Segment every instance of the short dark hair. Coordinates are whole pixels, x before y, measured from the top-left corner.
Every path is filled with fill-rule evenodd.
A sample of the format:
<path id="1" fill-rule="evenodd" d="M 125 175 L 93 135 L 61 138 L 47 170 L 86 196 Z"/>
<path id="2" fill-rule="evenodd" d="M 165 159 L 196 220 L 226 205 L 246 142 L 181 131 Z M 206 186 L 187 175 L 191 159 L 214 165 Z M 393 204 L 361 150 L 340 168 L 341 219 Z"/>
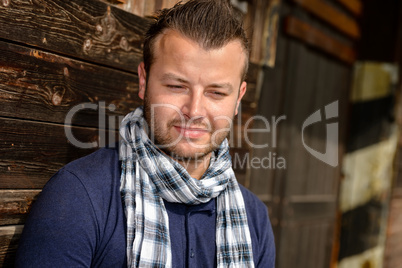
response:
<path id="1" fill-rule="evenodd" d="M 161 10 L 152 18 L 153 20 L 146 34 L 143 49 L 143 58 L 146 72 L 148 75 L 154 59 L 153 54 L 153 48 L 156 38 L 167 29 L 175 30 L 194 41 L 206 50 L 220 48 L 232 41 L 239 40 L 246 54 L 246 60 L 242 78 L 244 81 L 248 68 L 249 49 L 248 42 L 241 18 L 235 11 L 227 0 L 191 0 L 184 4 L 180 2 L 171 8 Z"/>

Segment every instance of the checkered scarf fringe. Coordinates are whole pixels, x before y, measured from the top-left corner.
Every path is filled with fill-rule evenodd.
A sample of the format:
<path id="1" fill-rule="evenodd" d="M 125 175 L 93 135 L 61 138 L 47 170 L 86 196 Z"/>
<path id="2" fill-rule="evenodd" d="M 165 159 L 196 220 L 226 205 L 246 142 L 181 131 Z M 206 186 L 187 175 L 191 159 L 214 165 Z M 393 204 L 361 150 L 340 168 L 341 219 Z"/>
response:
<path id="1" fill-rule="evenodd" d="M 193 179 L 182 166 L 159 151 L 149 139 L 144 129 L 143 109 L 141 107 L 130 113 L 123 119 L 120 129 L 122 140 L 120 147 L 120 155 L 122 162 L 121 187 L 120 188 L 124 204 L 127 221 L 127 253 L 128 267 L 172 267 L 172 258 L 170 240 L 168 215 L 163 201 L 190 204 L 198 204 L 207 202 L 213 198 L 217 197 L 216 247 L 217 251 L 217 267 L 254 267 L 251 240 L 243 197 L 232 170 L 227 139 L 214 153 L 209 168 L 201 180 Z"/>

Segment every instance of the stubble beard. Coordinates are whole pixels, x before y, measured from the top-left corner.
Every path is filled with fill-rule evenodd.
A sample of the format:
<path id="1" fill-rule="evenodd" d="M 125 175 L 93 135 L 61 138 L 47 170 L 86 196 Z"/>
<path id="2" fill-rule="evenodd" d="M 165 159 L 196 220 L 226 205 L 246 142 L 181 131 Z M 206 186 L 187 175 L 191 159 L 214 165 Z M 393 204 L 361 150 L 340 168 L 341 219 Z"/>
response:
<path id="1" fill-rule="evenodd" d="M 226 131 L 219 130 L 221 131 L 213 136 L 216 130 L 211 124 L 210 129 L 211 137 L 215 138 L 208 143 L 201 146 L 194 152 L 186 152 L 184 148 L 180 148 L 179 144 L 183 142 L 184 136 L 179 140 L 174 139 L 169 133 L 169 130 L 175 125 L 182 125 L 183 121 L 181 118 L 171 120 L 167 122 L 166 131 L 157 123 L 158 119 L 155 112 L 152 119 L 151 104 L 146 92 L 144 98 L 144 117 L 149 127 L 150 132 L 149 136 L 152 142 L 163 152 L 175 160 L 180 162 L 199 161 L 210 155 L 211 152 L 215 151 L 228 136 L 229 135 L 230 123 L 227 124 L 224 129 L 229 129 Z M 189 139 L 188 146 L 195 146 Z M 197 123 L 196 121 L 192 121 L 192 123 Z"/>

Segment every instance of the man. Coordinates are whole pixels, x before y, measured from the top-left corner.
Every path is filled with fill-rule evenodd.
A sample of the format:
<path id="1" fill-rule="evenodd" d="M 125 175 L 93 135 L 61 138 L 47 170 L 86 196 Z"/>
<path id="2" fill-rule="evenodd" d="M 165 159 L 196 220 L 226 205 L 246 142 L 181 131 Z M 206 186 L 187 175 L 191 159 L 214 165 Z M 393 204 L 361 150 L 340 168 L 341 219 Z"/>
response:
<path id="1" fill-rule="evenodd" d="M 32 209 L 20 242 L 16 266 L 43 267 L 258 267 L 274 267 L 275 255 L 274 242 L 266 208 L 253 194 L 238 184 L 232 169 L 226 140 L 233 118 L 237 114 L 240 101 L 246 90 L 245 76 L 248 64 L 248 46 L 243 28 L 228 4 L 214 0 L 193 0 L 161 12 L 148 31 L 144 45 L 144 62 L 139 65 L 139 97 L 144 100 L 144 105 L 126 116 L 120 129 L 122 140 L 119 150 L 105 148 L 65 166 L 49 181 Z"/>

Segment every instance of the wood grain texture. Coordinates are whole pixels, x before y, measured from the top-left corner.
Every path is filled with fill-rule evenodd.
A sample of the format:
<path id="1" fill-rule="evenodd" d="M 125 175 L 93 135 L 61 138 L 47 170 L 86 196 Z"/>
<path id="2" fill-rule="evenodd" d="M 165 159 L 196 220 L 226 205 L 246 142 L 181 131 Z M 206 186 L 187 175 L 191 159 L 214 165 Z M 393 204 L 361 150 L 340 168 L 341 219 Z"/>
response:
<path id="1" fill-rule="evenodd" d="M 305 43 L 321 50 L 322 51 L 327 53 L 349 64 L 353 64 L 356 59 L 356 54 L 355 50 L 351 47 L 325 34 L 319 30 L 307 23 L 297 18 L 292 16 L 288 16 L 285 20 L 285 24 L 284 28 L 285 32 L 291 36 L 301 40 Z"/>
<path id="2" fill-rule="evenodd" d="M 337 29 L 341 32 L 354 39 L 360 39 L 360 30 L 358 24 L 354 19 L 350 17 L 326 3 L 322 0 L 292 0 L 296 3 L 303 7 L 304 9 L 313 14 L 325 22 L 329 24 L 333 27 Z"/>
<path id="3" fill-rule="evenodd" d="M 13 225 L 23 224 L 33 203 L 36 199 L 40 192 L 40 190 L 0 190 L 0 225 Z"/>
<path id="4" fill-rule="evenodd" d="M 0 7 L 0 38 L 22 43 L 57 53 L 88 61 L 111 66 L 131 72 L 136 72 L 136 68 L 142 57 L 142 50 L 141 46 L 147 23 L 145 19 L 134 15 L 100 1 L 92 0 L 72 0 L 68 1 L 60 0 L 14 0 L 10 1 L 6 0 Z"/>
<path id="5" fill-rule="evenodd" d="M 64 123 L 67 115 L 72 107 L 91 103 L 97 105 L 98 109 L 85 109 L 81 108 L 73 118 L 74 125 L 98 127 L 99 123 L 99 114 L 102 108 L 105 114 L 104 119 L 108 122 L 107 116 L 123 116 L 134 108 L 139 106 L 142 102 L 137 95 L 138 90 L 137 75 L 113 69 L 96 65 L 46 52 L 0 41 L 0 103 L 0 116 L 29 119 L 57 123 Z M 100 101 L 105 104 L 100 108 Z"/>
<path id="6" fill-rule="evenodd" d="M 0 227 L 0 267 L 6 268 L 10 267 L 14 267 L 14 260 L 16 252 L 18 245 L 18 241 L 21 235 L 23 229 L 23 225 L 17 225 L 13 226 L 4 226 Z"/>
<path id="7" fill-rule="evenodd" d="M 66 137 L 65 130 L 71 128 L 61 125 L 16 119 L 0 118 L 0 135 L 1 139 L 0 154 L 0 189 L 41 189 L 50 177 L 60 168 L 73 160 L 88 154 L 97 148 L 81 149 L 74 146 Z M 104 134 L 95 128 L 71 127 L 72 133 L 75 139 L 84 143 L 90 143 L 94 142 L 98 144 L 98 138 Z"/>

